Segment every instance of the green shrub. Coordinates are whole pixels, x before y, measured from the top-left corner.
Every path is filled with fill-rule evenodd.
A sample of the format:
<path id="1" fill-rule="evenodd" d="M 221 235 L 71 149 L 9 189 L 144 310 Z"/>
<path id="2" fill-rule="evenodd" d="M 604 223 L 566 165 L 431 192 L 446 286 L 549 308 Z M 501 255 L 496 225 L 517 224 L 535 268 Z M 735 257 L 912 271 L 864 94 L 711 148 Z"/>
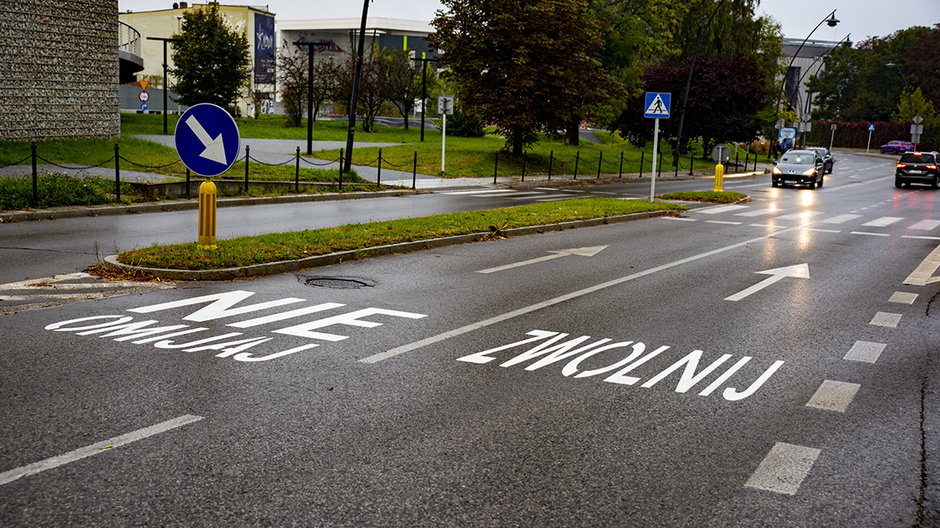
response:
<path id="1" fill-rule="evenodd" d="M 102 178 L 74 178 L 59 174 L 38 176 L 37 185 L 37 207 L 42 208 L 71 205 L 94 205 L 112 202 L 113 198 L 107 190 L 113 190 L 113 182 Z M 29 208 L 32 195 L 32 177 L 0 177 L 0 210 Z"/>

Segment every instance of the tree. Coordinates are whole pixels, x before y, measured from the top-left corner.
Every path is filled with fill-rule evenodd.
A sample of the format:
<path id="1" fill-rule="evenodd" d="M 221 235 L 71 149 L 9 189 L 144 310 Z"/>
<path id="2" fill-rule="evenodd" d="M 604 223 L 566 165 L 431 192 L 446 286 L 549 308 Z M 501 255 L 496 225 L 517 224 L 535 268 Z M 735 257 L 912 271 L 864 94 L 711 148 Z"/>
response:
<path id="1" fill-rule="evenodd" d="M 449 69 L 447 73 L 457 84 L 459 98 L 467 112 L 476 114 L 489 123 L 493 123 L 506 139 L 506 146 L 514 156 L 521 156 L 525 147 L 537 142 L 537 133 L 542 130 L 562 128 L 584 116 L 587 106 L 603 98 L 611 79 L 600 69 L 599 55 L 603 45 L 601 25 L 585 0 L 442 0 L 447 11 L 440 11 L 432 22 L 437 31 L 428 39 L 431 45 L 443 51 Z"/>
<path id="2" fill-rule="evenodd" d="M 190 106 L 201 103 L 212 103 L 232 111 L 233 105 L 249 82 L 251 74 L 248 39 L 245 34 L 227 27 L 216 3 L 210 4 L 184 12 L 182 22 L 181 31 L 173 36 L 177 41 L 172 42 L 173 74 L 175 81 L 172 88 L 177 94 L 177 102 Z"/>
<path id="3" fill-rule="evenodd" d="M 308 58 L 306 52 L 294 53 L 284 50 L 290 50 L 289 44 L 285 41 L 278 61 L 279 81 L 281 85 L 281 95 L 287 118 L 286 127 L 300 127 L 302 118 L 306 116 L 307 106 L 307 80 L 309 68 Z M 314 121 L 324 103 L 333 99 L 337 91 L 339 74 L 339 67 L 331 59 L 319 59 L 314 54 L 312 104 Z"/>
<path id="4" fill-rule="evenodd" d="M 358 95 L 357 114 L 362 120 L 363 132 L 374 132 L 375 119 L 386 101 L 389 90 L 384 61 L 381 57 L 382 53 L 381 49 L 374 45 L 363 56 L 363 61 Z M 339 68 L 339 84 L 336 92 L 337 96 L 348 104 L 351 98 L 353 80 L 356 61 L 356 55 L 350 52 Z"/>
<path id="5" fill-rule="evenodd" d="M 734 55 L 725 59 L 716 59 L 705 56 L 698 57 L 693 75 L 684 133 L 684 137 L 701 137 L 706 150 L 715 141 L 748 141 L 757 137 L 760 131 L 760 112 L 767 104 L 767 93 L 763 79 L 763 73 L 754 60 L 742 55 Z M 616 123 L 616 129 L 633 142 L 641 145 L 652 139 L 653 129 L 651 120 L 643 117 L 643 96 L 641 94 L 631 99 L 627 107 Z M 688 59 L 678 64 L 669 64 L 649 69 L 642 79 L 649 91 L 680 93 L 686 82 L 689 69 Z M 661 135 L 674 138 L 679 121 L 674 119 L 660 120 Z"/>
<path id="6" fill-rule="evenodd" d="M 415 100 L 421 97 L 421 74 L 420 67 L 416 68 L 407 51 L 397 48 L 390 50 L 383 49 L 381 55 L 387 79 L 387 97 L 394 105 L 404 119 L 404 129 L 409 130 L 409 116 L 415 105 Z"/>

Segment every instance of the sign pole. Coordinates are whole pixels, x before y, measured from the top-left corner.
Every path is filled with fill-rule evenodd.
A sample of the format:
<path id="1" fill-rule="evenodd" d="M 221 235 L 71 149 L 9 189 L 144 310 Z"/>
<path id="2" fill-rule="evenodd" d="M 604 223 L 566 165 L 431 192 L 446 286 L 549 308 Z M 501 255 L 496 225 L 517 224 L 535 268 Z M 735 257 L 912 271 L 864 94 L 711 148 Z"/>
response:
<path id="1" fill-rule="evenodd" d="M 446 139 L 446 124 L 447 114 L 445 111 L 442 115 L 442 141 L 441 164 L 441 173 L 443 174 L 445 171 L 445 161 Z"/>
<path id="2" fill-rule="evenodd" d="M 654 202 L 655 192 L 655 188 L 657 168 L 658 150 L 659 124 L 659 118 L 654 118 L 654 133 L 653 148 L 652 171 L 651 179 L 650 202 Z"/>
<path id="3" fill-rule="evenodd" d="M 871 141 L 872 131 L 873 130 L 869 129 L 868 139 L 866 149 L 866 154 L 870 153 L 869 152 L 870 146 Z"/>

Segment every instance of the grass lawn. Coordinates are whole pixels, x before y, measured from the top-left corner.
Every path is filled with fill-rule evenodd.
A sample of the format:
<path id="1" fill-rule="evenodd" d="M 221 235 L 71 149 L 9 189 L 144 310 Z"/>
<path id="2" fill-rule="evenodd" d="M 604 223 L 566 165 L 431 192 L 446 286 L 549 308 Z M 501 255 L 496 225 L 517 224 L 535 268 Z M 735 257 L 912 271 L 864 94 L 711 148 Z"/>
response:
<path id="1" fill-rule="evenodd" d="M 509 228 L 548 224 L 581 219 L 600 218 L 639 212 L 684 209 L 681 205 L 609 198 L 587 198 L 495 209 L 435 215 L 426 217 L 362 224 L 353 224 L 330 228 L 218 240 L 216 250 L 199 249 L 195 243 L 148 247 L 120 253 L 118 260 L 123 263 L 146 267 L 199 270 L 242 266 L 286 260 L 294 260 L 310 256 L 404 242 L 481 232 L 486 233 Z"/>
<path id="2" fill-rule="evenodd" d="M 734 192 L 724 192 L 703 191 L 699 192 L 677 192 L 658 196 L 658 198 L 669 200 L 690 201 L 716 203 L 732 203 L 748 198 L 746 194 Z"/>

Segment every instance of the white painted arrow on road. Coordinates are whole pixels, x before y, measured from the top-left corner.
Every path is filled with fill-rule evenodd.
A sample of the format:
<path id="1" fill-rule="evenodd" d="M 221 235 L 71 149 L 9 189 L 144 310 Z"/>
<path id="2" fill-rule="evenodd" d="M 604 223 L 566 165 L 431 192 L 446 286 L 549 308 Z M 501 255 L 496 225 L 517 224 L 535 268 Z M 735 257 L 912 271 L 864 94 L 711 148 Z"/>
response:
<path id="1" fill-rule="evenodd" d="M 739 301 L 787 277 L 810 279 L 808 265 L 804 263 L 796 265 L 772 269 L 755 273 L 770 275 L 768 278 L 740 292 L 725 298 L 728 301 Z"/>
<path id="2" fill-rule="evenodd" d="M 200 156 L 224 165 L 226 164 L 226 156 L 221 133 L 214 140 L 199 122 L 194 115 L 190 115 L 186 120 L 187 124 L 205 148 Z"/>
<path id="3" fill-rule="evenodd" d="M 555 259 L 574 255 L 588 257 L 593 256 L 610 246 L 601 246 L 578 248 L 550 251 L 550 255 L 545 256 L 497 267 L 481 270 L 477 272 L 487 274 L 505 270 Z"/>

